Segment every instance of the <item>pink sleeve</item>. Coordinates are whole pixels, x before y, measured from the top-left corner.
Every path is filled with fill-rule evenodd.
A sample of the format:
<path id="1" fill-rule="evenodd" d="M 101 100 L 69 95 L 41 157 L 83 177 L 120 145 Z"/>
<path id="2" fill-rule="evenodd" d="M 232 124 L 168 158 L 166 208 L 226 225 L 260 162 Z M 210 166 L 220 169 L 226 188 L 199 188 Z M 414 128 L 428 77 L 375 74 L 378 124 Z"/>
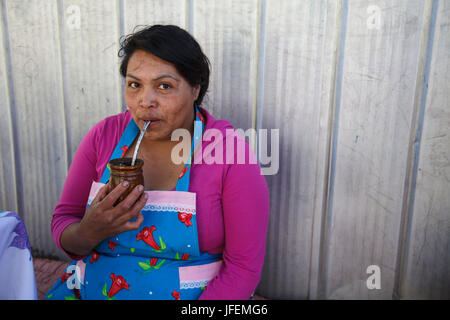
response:
<path id="1" fill-rule="evenodd" d="M 209 282 L 200 299 L 210 299 L 219 300 L 223 299 L 246 300 L 250 298 L 259 283 L 264 260 L 269 213 L 269 194 L 266 181 L 258 164 L 235 164 L 229 166 L 224 182 L 222 197 L 225 237 L 225 246 L 223 252 L 223 264 L 217 276 Z"/>
<path id="2" fill-rule="evenodd" d="M 73 255 L 63 249 L 60 243 L 60 238 L 62 233 L 66 227 L 75 222 L 81 221 L 84 215 L 91 184 L 97 177 L 96 165 L 97 161 L 96 146 L 96 133 L 99 127 L 100 122 L 88 132 L 81 142 L 77 150 L 69 170 L 60 199 L 53 213 L 51 225 L 51 230 L 53 238 L 57 246 L 71 258 L 75 260 L 78 260 L 84 257 Z"/>

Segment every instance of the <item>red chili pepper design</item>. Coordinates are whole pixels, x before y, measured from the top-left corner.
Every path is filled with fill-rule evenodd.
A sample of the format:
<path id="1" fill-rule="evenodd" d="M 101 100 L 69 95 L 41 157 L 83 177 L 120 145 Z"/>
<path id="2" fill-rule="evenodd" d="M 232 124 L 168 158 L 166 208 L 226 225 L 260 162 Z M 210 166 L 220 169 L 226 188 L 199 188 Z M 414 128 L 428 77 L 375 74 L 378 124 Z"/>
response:
<path id="1" fill-rule="evenodd" d="M 71 274 L 73 273 L 68 272 L 64 273 L 61 277 L 61 283 L 64 283 L 69 278 L 73 275 Z"/>
<path id="2" fill-rule="evenodd" d="M 181 179 L 184 175 L 189 169 L 189 167 L 185 167 L 180 174 L 178 178 L 179 179 Z"/>
<path id="3" fill-rule="evenodd" d="M 108 240 L 109 246 L 109 250 L 110 248 L 112 252 L 113 251 L 115 247 L 116 246 L 119 244 L 112 241 Z"/>
<path id="4" fill-rule="evenodd" d="M 123 152 L 121 156 L 119 157 L 122 158 L 124 157 L 126 152 L 127 152 L 128 148 L 128 146 L 124 145 L 126 146 L 124 146 L 120 148 Z"/>
<path id="5" fill-rule="evenodd" d="M 158 258 L 151 258 L 150 260 L 150 264 L 151 266 L 155 266 L 157 264 Z"/>
<path id="6" fill-rule="evenodd" d="M 108 292 L 107 294 L 109 298 L 111 298 L 121 290 L 124 289 L 129 290 L 129 285 L 123 277 L 119 275 L 117 277 L 113 272 L 110 276 L 110 277 L 113 281 L 111 287 Z"/>
<path id="7" fill-rule="evenodd" d="M 191 221 L 190 221 L 192 217 L 192 213 L 190 213 L 178 212 L 178 219 L 183 223 L 185 223 L 186 227 L 192 226 L 193 225 Z"/>
<path id="8" fill-rule="evenodd" d="M 176 298 L 175 299 L 175 300 L 179 300 L 180 298 L 180 293 L 175 290 L 172 292 L 172 297 Z"/>
<path id="9" fill-rule="evenodd" d="M 81 300 L 81 297 L 80 290 L 76 288 L 74 288 L 74 292 L 75 298 Z"/>
<path id="10" fill-rule="evenodd" d="M 182 260 L 187 260 L 188 259 L 190 255 L 188 254 L 183 253 L 181 261 Z"/>
<path id="11" fill-rule="evenodd" d="M 203 116 L 200 112 L 196 112 L 196 114 L 199 118 L 202 123 L 205 124 L 205 120 Z"/>
<path id="12" fill-rule="evenodd" d="M 141 231 L 141 232 L 136 235 L 136 241 L 142 240 L 147 244 L 153 248 L 157 250 L 159 250 L 161 249 L 159 245 L 156 243 L 153 237 L 153 233 L 156 229 L 156 228 L 153 224 L 150 228 L 146 227 L 144 227 Z"/>
<path id="13" fill-rule="evenodd" d="M 91 264 L 96 261 L 98 260 L 99 256 L 99 254 L 97 253 L 98 252 L 92 251 L 90 262 Z"/>

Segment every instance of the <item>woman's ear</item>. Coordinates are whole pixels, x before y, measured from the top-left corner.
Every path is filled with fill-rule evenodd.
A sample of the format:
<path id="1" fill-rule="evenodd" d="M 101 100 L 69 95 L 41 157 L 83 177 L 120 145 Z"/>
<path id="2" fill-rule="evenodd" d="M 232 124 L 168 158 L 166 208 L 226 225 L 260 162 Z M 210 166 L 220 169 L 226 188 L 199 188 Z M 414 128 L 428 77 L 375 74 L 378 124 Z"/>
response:
<path id="1" fill-rule="evenodd" d="M 201 86 L 200 85 L 200 84 L 195 85 L 197 86 L 192 87 L 192 92 L 194 99 L 195 102 L 198 98 Z"/>

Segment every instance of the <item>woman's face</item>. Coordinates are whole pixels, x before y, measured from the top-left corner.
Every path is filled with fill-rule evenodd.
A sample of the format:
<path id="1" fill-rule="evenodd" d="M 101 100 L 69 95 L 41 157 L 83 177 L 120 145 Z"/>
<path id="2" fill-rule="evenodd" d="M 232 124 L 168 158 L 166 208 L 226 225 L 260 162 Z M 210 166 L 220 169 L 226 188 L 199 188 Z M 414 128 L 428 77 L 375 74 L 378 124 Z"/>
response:
<path id="1" fill-rule="evenodd" d="M 151 140 L 170 140 L 172 132 L 178 128 L 184 128 L 191 131 L 194 118 L 194 112 L 193 105 L 198 96 L 200 89 L 200 85 L 193 87 L 179 74 L 174 65 L 142 50 L 136 50 L 128 61 L 125 88 L 125 100 L 133 118 L 140 129 L 142 129 L 146 121 L 152 121 L 146 131 L 145 138 Z"/>

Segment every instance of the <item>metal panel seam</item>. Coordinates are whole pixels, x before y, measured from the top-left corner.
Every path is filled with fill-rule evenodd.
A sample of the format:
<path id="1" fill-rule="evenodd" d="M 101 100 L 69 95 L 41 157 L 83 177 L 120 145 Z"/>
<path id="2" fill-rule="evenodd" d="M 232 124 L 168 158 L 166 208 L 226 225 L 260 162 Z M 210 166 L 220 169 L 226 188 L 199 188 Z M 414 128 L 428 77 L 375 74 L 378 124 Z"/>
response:
<path id="1" fill-rule="evenodd" d="M 192 35 L 194 35 L 194 26 L 195 22 L 194 19 L 194 15 L 195 7 L 194 0 L 187 0 L 188 4 L 188 7 L 186 11 L 187 16 L 187 20 L 188 32 Z"/>
<path id="2" fill-rule="evenodd" d="M 339 117 L 341 100 L 344 57 L 345 45 L 347 29 L 348 5 L 348 0 L 342 0 L 340 14 L 341 21 L 340 22 L 339 46 L 336 51 L 337 61 L 334 89 L 333 122 L 330 151 L 330 159 L 328 177 L 328 186 L 326 200 L 326 205 L 324 209 L 324 222 L 322 226 L 322 236 L 321 241 L 319 269 L 319 279 L 318 298 L 321 299 L 326 298 L 326 286 L 327 260 L 327 255 L 329 247 L 329 236 L 331 225 L 331 221 L 333 205 L 335 169 L 337 148 L 337 143 L 339 127 Z"/>
<path id="3" fill-rule="evenodd" d="M 401 291 L 404 279 L 407 259 L 408 258 L 412 218 L 414 210 L 414 204 L 420 149 L 423 127 L 426 102 L 427 102 L 428 84 L 430 73 L 437 14 L 439 0 L 433 0 L 430 14 L 429 8 L 424 9 L 424 15 L 428 32 L 425 31 L 427 39 L 425 48 L 426 52 L 424 65 L 419 67 L 422 69 L 418 71 L 417 82 L 422 81 L 421 87 L 420 102 L 414 101 L 414 105 L 418 105 L 414 111 L 415 115 L 412 120 L 410 146 L 409 146 L 407 170 L 405 180 L 405 184 L 403 200 L 403 204 L 400 227 L 396 268 L 393 295 L 393 299 L 401 299 L 402 295 Z"/>
<path id="4" fill-rule="evenodd" d="M 11 53 L 6 5 L 5 0 L 2 0 L 1 4 L 2 8 L 3 38 L 4 44 L 3 42 L 5 53 L 5 60 L 7 80 L 8 95 L 9 108 L 10 112 L 9 114 L 11 126 L 11 130 L 10 135 L 12 138 L 13 162 L 12 164 L 15 175 L 14 177 L 16 194 L 16 206 L 18 210 L 18 215 L 24 220 L 23 197 L 20 188 L 22 184 L 22 174 L 18 150 L 21 149 L 19 147 L 17 120 L 15 93 L 12 68 Z"/>
<path id="5" fill-rule="evenodd" d="M 265 72 L 264 68 L 265 64 L 265 53 L 266 19 L 266 11 L 267 5 L 266 0 L 259 0 L 258 3 L 259 16 L 258 19 L 259 25 L 257 29 L 257 43 L 256 50 L 257 48 L 256 60 L 257 58 L 256 67 L 256 88 L 255 101 L 252 118 L 252 125 L 256 130 L 261 129 L 262 125 L 262 118 L 264 102 L 264 80 Z M 256 154 L 259 164 L 260 154 L 260 147 L 259 134 L 257 137 L 256 146 L 252 146 L 256 152 Z"/>
<path id="6" fill-rule="evenodd" d="M 334 115 L 334 104 L 336 84 L 338 54 L 339 52 L 339 40 L 340 33 L 336 32 L 334 36 L 333 43 L 334 52 L 332 64 L 334 66 L 330 80 L 330 88 L 329 105 L 328 103 L 329 110 L 326 134 L 326 157 L 325 162 L 328 166 L 321 169 L 317 168 L 316 175 L 317 177 L 319 169 L 324 171 L 322 195 L 323 194 L 320 217 L 316 217 L 314 213 L 312 221 L 311 244 L 308 285 L 307 298 L 308 300 L 320 298 L 320 282 L 321 280 L 320 271 L 312 278 L 312 270 L 313 266 L 317 266 L 320 269 L 321 267 L 323 250 L 322 246 L 324 242 L 325 223 L 326 219 L 329 182 L 330 170 L 329 171 L 330 166 L 332 139 L 332 134 Z M 342 21 L 338 18 L 342 18 L 342 2 L 340 1 L 336 7 L 335 18 L 335 30 L 340 30 Z M 316 224 L 320 224 L 319 235 L 315 235 Z M 317 238 L 319 243 L 315 244 L 314 242 Z M 317 211 L 315 207 L 313 211 Z M 318 249 L 314 249 L 316 245 Z"/>
<path id="7" fill-rule="evenodd" d="M 119 52 L 120 48 L 120 43 L 123 38 L 125 35 L 125 31 L 124 23 L 125 25 L 124 8 L 124 0 L 117 0 L 116 4 L 117 16 L 117 31 L 119 39 L 117 49 Z M 124 95 L 125 85 L 125 80 L 120 74 L 118 78 L 119 82 L 119 86 L 121 89 L 121 91 L 117 93 L 119 98 L 118 101 L 121 101 L 121 105 L 118 106 L 119 113 L 120 112 L 124 112 L 127 108 Z"/>
<path id="8" fill-rule="evenodd" d="M 59 39 L 59 46 L 60 50 L 59 55 L 59 59 L 61 74 L 60 73 L 63 93 L 62 95 L 63 99 L 63 104 L 62 109 L 64 120 L 64 130 L 63 130 L 65 145 L 66 164 L 66 168 L 68 171 L 71 161 L 72 157 L 71 146 L 71 134 L 69 122 L 69 116 L 67 110 L 69 96 L 68 91 L 66 77 L 66 63 L 64 55 L 65 42 L 64 29 L 64 7 L 63 0 L 58 0 L 57 4 L 58 26 L 57 24 Z"/>

